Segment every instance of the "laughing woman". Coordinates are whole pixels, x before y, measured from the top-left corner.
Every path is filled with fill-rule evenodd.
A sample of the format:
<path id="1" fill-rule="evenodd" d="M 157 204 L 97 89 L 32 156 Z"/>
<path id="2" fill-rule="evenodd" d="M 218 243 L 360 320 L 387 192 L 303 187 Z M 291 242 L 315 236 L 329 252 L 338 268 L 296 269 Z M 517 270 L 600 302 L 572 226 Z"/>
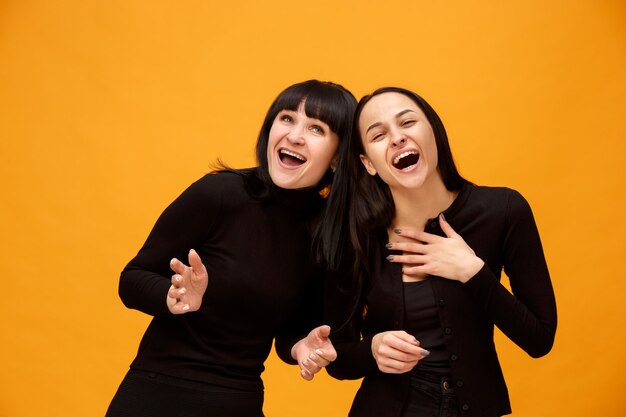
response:
<path id="1" fill-rule="evenodd" d="M 334 349 L 327 337 L 330 328 L 321 325 L 303 338 L 320 320 L 322 281 L 311 258 L 310 227 L 326 201 L 319 193 L 332 182 L 332 167 L 339 146 L 350 131 L 356 102 L 352 94 L 337 84 L 312 80 L 291 86 L 279 95 L 269 109 L 259 135 L 256 150 L 259 167 L 243 170 L 225 169 L 205 176 L 193 184 L 162 213 L 142 248 L 121 273 L 119 289 L 124 305 L 154 316 L 140 344 L 138 352 L 108 409 L 107 416 L 186 416 L 263 417 L 263 384 L 260 376 L 275 338 L 277 354 L 286 362 L 300 365 L 302 378 L 309 379 L 336 357 Z M 188 266 L 177 259 L 189 260 Z"/>
<path id="2" fill-rule="evenodd" d="M 493 340 L 494 325 L 532 357 L 542 357 L 552 349 L 557 321 L 555 299 L 537 228 L 529 205 L 519 193 L 509 188 L 476 186 L 461 177 L 455 166 L 443 124 L 433 109 L 419 96 L 401 88 L 382 88 L 360 100 L 355 117 L 355 132 L 340 159 L 324 225 L 319 235 L 323 255 L 329 266 L 339 273 L 329 284 L 327 310 L 331 326 L 345 325 L 331 339 L 339 356 L 326 370 L 339 379 L 364 379 L 352 405 L 350 416 L 473 416 L 490 417 L 511 413 L 509 398 Z M 500 282 L 502 269 L 509 278 L 512 294 Z"/>

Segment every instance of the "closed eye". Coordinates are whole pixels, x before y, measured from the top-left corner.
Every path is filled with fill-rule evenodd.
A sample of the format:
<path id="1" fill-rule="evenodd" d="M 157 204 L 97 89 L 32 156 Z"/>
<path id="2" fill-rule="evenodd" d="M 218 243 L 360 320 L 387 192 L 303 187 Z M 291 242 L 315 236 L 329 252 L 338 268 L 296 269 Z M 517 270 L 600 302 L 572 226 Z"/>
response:
<path id="1" fill-rule="evenodd" d="M 383 138 L 384 136 L 384 132 L 378 132 L 371 136 L 371 141 L 374 142 L 379 140 Z"/>

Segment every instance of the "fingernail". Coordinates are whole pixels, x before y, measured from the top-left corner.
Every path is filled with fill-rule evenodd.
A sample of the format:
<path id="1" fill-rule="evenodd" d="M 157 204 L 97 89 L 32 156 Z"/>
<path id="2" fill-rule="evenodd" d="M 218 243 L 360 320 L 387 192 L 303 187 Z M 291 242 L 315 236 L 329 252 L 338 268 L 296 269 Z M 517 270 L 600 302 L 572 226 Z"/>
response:
<path id="1" fill-rule="evenodd" d="M 180 277 L 179 275 L 175 277 L 175 281 L 178 282 L 182 281 L 181 280 L 181 275 Z"/>
<path id="2" fill-rule="evenodd" d="M 401 229 L 394 229 L 394 233 L 399 234 L 401 233 Z"/>
<path id="3" fill-rule="evenodd" d="M 386 257 L 387 258 L 385 259 L 390 261 L 394 259 L 394 256 L 393 255 L 389 255 Z"/>
<path id="4" fill-rule="evenodd" d="M 192 253 L 196 253 L 197 252 L 193 249 L 189 249 L 191 250 L 188 252 Z"/>
<path id="5" fill-rule="evenodd" d="M 186 293 L 186 289 L 185 288 L 181 288 L 178 292 L 179 295 L 182 295 Z"/>
<path id="6" fill-rule="evenodd" d="M 440 213 L 440 217 L 444 222 L 446 220 L 444 214 L 442 213 Z"/>
<path id="7" fill-rule="evenodd" d="M 311 355 L 310 353 L 309 359 L 314 360 L 318 357 L 314 354 L 316 353 L 312 353 Z"/>
<path id="8" fill-rule="evenodd" d="M 388 243 L 384 246 L 388 249 L 392 248 L 393 245 L 390 243 Z"/>
<path id="9" fill-rule="evenodd" d="M 176 258 L 172 258 L 170 261 L 170 265 L 172 265 L 174 263 L 175 259 Z"/>
<path id="10" fill-rule="evenodd" d="M 305 366 L 308 364 L 308 359 L 305 359 L 302 364 Z"/>
<path id="11" fill-rule="evenodd" d="M 183 311 L 188 311 L 190 309 L 189 305 L 185 305 L 183 308 Z"/>
<path id="12" fill-rule="evenodd" d="M 315 349 L 315 353 L 320 356 L 322 356 L 323 353 L 321 349 L 317 349 L 316 351 Z"/>
<path id="13" fill-rule="evenodd" d="M 422 356 L 425 357 L 426 357 L 430 355 L 430 352 L 426 350 L 423 350 L 421 353 Z"/>

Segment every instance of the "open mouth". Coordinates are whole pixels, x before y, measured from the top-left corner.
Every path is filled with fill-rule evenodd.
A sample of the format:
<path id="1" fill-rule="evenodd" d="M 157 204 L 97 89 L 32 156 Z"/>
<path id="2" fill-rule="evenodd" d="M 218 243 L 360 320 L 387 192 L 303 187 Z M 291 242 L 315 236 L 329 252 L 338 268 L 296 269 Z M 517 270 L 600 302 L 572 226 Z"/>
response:
<path id="1" fill-rule="evenodd" d="M 305 163 L 307 160 L 305 157 L 295 152 L 285 149 L 279 149 L 279 157 L 281 161 L 285 166 L 292 167 L 297 167 Z"/>
<path id="2" fill-rule="evenodd" d="M 400 170 L 404 170 L 413 166 L 417 164 L 421 156 L 417 152 L 412 150 L 413 151 L 407 151 L 402 153 L 394 158 L 393 163 L 394 167 Z"/>

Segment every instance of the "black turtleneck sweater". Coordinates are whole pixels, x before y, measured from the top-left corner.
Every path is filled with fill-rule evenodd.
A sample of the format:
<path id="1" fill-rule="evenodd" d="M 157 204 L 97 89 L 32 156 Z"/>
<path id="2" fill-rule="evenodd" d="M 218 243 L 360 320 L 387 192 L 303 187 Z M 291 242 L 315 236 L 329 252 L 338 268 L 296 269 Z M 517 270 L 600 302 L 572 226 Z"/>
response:
<path id="1" fill-rule="evenodd" d="M 272 189 L 269 198 L 253 198 L 245 188 L 243 176 L 229 171 L 206 175 L 194 183 L 163 212 L 140 251 L 122 271 L 119 288 L 120 296 L 125 305 L 154 316 L 142 340 L 131 368 L 248 391 L 258 391 L 264 389 L 260 376 L 275 337 L 277 352 L 284 361 L 295 364 L 290 355 L 291 343 L 315 326 L 321 304 L 319 297 L 321 282 L 311 258 L 309 223 L 321 207 L 321 197 L 312 190 L 307 191 Z M 208 271 L 209 281 L 200 311 L 179 315 L 171 314 L 166 305 L 167 292 L 171 284 L 170 260 L 175 257 L 187 263 L 187 254 L 192 247 L 197 251 Z"/>

